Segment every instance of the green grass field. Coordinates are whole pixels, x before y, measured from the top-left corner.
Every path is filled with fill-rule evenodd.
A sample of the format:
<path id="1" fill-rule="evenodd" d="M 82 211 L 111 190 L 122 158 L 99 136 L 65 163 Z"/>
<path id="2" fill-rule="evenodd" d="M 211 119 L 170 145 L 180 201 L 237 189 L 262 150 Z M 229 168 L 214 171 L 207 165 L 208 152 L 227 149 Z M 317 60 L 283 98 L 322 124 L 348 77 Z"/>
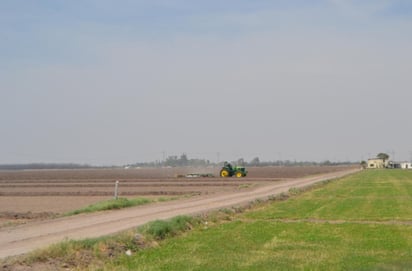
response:
<path id="1" fill-rule="evenodd" d="M 258 219 L 274 219 L 278 218 L 299 219 L 306 219 L 308 218 L 330 220 L 361 221 L 386 221 L 390 220 L 405 221 L 412 221 L 412 171 L 390 170 L 370 170 L 348 177 L 343 181 L 333 182 L 322 188 L 299 196 L 278 204 L 272 206 L 261 211 L 257 211 L 247 215 L 249 217 Z"/>
<path id="2" fill-rule="evenodd" d="M 223 223 L 210 227 L 204 224 L 181 236 L 166 239 L 159 247 L 143 250 L 132 256 L 123 256 L 105 266 L 104 270 L 410 270 L 412 266 L 412 224 L 412 186 L 412 172 L 396 170 L 377 170 L 362 172 L 344 179 L 332 182 L 323 187 L 302 194 L 285 201 L 266 204 L 240 215 L 236 215 L 231 222 Z"/>

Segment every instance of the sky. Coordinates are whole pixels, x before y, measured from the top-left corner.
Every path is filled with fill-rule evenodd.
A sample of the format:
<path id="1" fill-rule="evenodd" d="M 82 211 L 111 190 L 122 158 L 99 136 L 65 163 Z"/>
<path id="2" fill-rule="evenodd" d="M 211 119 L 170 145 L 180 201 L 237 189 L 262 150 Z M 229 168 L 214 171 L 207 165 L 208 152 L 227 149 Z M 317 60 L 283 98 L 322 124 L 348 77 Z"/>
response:
<path id="1" fill-rule="evenodd" d="M 85 163 L 95 165 L 120 165 L 138 162 L 161 160 L 168 156 L 186 153 L 189 158 L 205 158 L 213 162 L 243 158 L 248 162 L 257 156 L 262 161 L 288 160 L 307 161 L 361 161 L 385 151 L 395 160 L 412 160 L 412 1 L 402 0 L 253 0 L 145 0 L 45 0 L 41 1 L 0 0 L 0 164 L 23 163 Z"/>

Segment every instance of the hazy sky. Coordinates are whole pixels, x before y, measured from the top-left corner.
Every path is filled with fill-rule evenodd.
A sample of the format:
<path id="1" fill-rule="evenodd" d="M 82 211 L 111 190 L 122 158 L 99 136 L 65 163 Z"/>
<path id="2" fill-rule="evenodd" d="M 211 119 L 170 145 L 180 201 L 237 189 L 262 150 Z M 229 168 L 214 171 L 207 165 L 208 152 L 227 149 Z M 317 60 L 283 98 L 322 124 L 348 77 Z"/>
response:
<path id="1" fill-rule="evenodd" d="M 186 154 L 191 158 L 233 160 L 242 157 L 248 161 L 257 156 L 262 160 L 361 160 L 385 151 L 398 160 L 411 160 L 412 149 L 412 0 L 289 0 L 280 1 L 258 0 L 148 0 L 144 1 L 84 0 L 80 1 L 62 0 L 0 0 L 0 163 L 55 162 L 72 162 L 99 165 L 134 163 L 140 161 L 162 160 L 163 156 Z"/>

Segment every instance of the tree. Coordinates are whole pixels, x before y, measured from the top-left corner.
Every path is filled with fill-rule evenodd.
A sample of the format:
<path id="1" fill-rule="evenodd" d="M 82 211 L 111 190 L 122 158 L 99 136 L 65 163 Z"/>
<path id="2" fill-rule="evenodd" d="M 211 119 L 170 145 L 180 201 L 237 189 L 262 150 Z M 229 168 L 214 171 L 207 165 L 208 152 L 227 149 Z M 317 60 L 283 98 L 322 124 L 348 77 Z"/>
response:
<path id="1" fill-rule="evenodd" d="M 255 166 L 259 166 L 260 162 L 260 159 L 257 157 L 255 157 L 255 159 L 254 157 L 250 163 L 250 165 Z"/>
<path id="2" fill-rule="evenodd" d="M 389 155 L 385 153 L 380 153 L 376 156 L 378 157 L 376 158 L 383 159 L 384 162 L 389 159 Z"/>
<path id="3" fill-rule="evenodd" d="M 187 166 L 189 161 L 187 156 L 184 152 L 180 157 L 180 166 Z"/>
<path id="4" fill-rule="evenodd" d="M 175 167 L 179 165 L 179 161 L 177 156 L 168 156 L 165 161 L 164 164 L 166 166 L 168 166 Z"/>
<path id="5" fill-rule="evenodd" d="M 333 163 L 329 160 L 326 160 L 324 161 L 320 164 L 327 166 L 333 165 L 331 164 Z"/>
<path id="6" fill-rule="evenodd" d="M 243 158 L 240 158 L 238 159 L 236 164 L 240 166 L 245 166 L 245 162 Z"/>

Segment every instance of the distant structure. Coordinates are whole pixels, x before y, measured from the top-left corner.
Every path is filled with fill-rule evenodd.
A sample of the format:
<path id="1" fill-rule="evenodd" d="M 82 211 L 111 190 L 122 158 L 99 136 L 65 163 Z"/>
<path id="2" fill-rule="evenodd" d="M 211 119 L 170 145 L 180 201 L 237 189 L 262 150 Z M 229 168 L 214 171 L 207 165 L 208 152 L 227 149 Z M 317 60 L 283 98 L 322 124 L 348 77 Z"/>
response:
<path id="1" fill-rule="evenodd" d="M 379 169 L 383 168 L 396 169 L 411 169 L 412 171 L 412 163 L 410 162 L 398 162 L 390 161 L 385 159 L 379 158 L 372 158 L 367 160 L 367 168 L 370 169 Z"/>
<path id="2" fill-rule="evenodd" d="M 389 165 L 389 161 L 381 158 L 370 158 L 372 159 L 368 159 L 367 166 L 368 169 L 374 169 L 383 168 L 387 168 Z"/>
<path id="3" fill-rule="evenodd" d="M 388 166 L 388 168 L 403 169 L 412 169 L 412 163 L 410 162 L 393 162 L 391 161 Z"/>
<path id="4" fill-rule="evenodd" d="M 401 168 L 404 169 L 412 169 L 412 163 L 410 162 L 402 162 L 401 164 Z"/>

